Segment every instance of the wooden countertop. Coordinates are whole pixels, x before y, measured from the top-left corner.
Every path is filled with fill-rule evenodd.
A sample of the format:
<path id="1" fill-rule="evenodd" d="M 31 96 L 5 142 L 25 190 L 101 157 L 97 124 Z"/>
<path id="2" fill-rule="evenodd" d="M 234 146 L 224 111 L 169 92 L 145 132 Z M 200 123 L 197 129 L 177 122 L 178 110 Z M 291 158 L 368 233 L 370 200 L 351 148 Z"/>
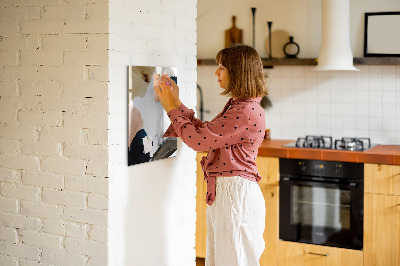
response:
<path id="1" fill-rule="evenodd" d="M 366 151 L 362 152 L 356 151 L 334 150 L 330 150 L 307 148 L 283 147 L 283 145 L 295 142 L 295 140 L 264 140 L 259 149 L 258 154 L 260 156 L 287 158 L 306 159 L 318 160 L 337 161 L 347 162 L 370 163 L 396 165 L 400 165 L 400 145 L 377 145 Z"/>

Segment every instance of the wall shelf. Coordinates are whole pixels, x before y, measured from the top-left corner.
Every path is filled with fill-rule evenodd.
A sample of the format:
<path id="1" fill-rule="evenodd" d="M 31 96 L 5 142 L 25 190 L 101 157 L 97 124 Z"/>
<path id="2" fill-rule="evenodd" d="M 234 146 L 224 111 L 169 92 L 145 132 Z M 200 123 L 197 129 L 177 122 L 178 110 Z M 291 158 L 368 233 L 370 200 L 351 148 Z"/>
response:
<path id="1" fill-rule="evenodd" d="M 275 58 L 271 59 L 267 58 L 262 58 L 264 68 L 272 68 L 273 66 L 292 65 L 292 66 L 299 65 L 317 65 L 316 58 L 301 58 L 295 59 L 291 58 L 285 59 L 287 58 Z M 400 65 L 400 57 L 363 57 L 361 58 L 353 58 L 354 65 Z M 197 59 L 197 66 L 208 65 L 217 65 L 214 59 Z"/>
<path id="2" fill-rule="evenodd" d="M 271 59 L 267 58 L 262 58 L 263 66 L 266 68 L 275 66 L 290 65 L 317 65 L 317 62 L 315 58 L 281 58 L 283 59 L 275 58 Z"/>
<path id="3" fill-rule="evenodd" d="M 362 57 L 360 58 L 354 58 L 353 62 L 354 62 L 355 65 L 400 65 L 400 57 Z"/>

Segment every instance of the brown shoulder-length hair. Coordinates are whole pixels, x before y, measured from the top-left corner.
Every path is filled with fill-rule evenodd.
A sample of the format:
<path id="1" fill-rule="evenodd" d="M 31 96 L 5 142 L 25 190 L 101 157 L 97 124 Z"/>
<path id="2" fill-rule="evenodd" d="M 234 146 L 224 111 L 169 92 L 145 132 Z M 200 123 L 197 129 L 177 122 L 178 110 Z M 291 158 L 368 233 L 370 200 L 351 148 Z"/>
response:
<path id="1" fill-rule="evenodd" d="M 263 65 L 260 57 L 255 49 L 246 45 L 238 45 L 227 48 L 225 48 L 219 51 L 216 56 L 216 62 L 227 69 L 229 76 L 229 82 L 228 87 L 220 94 L 236 98 L 245 98 L 262 97 L 268 94 L 267 93 L 263 71 Z"/>

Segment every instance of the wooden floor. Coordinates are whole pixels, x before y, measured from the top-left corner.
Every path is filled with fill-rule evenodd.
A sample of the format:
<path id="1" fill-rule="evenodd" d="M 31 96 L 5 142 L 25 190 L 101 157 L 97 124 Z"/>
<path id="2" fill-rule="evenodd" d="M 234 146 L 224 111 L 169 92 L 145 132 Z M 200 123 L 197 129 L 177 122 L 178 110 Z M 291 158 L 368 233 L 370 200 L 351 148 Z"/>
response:
<path id="1" fill-rule="evenodd" d="M 203 258 L 196 258 L 196 266 L 205 266 L 205 259 Z"/>

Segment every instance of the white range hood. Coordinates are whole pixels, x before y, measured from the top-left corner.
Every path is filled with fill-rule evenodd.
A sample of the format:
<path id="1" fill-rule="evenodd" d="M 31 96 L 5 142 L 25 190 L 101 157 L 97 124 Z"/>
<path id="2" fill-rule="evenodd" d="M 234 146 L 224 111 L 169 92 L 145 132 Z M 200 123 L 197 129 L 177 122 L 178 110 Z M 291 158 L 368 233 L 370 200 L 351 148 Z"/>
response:
<path id="1" fill-rule="evenodd" d="M 321 47 L 318 58 L 318 65 L 313 69 L 318 71 L 345 70 L 360 71 L 353 66 L 353 57 L 350 45 L 350 5 L 349 0 L 322 0 L 322 32 L 321 36 L 322 40 Z"/>

